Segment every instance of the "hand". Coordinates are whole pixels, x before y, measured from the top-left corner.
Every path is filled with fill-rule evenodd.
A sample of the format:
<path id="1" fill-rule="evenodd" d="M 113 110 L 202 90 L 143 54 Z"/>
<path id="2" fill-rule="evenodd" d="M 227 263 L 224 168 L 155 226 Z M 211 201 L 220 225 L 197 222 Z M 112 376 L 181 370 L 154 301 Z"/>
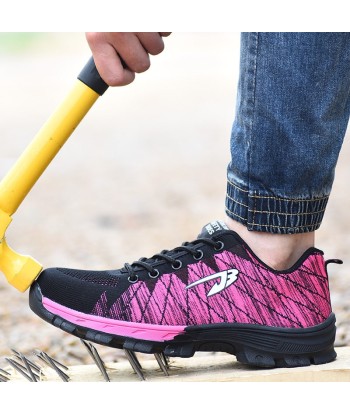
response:
<path id="1" fill-rule="evenodd" d="M 150 55 L 156 55 L 162 52 L 164 48 L 163 37 L 169 36 L 171 32 L 88 32 L 85 36 L 92 52 L 96 67 L 100 75 L 109 86 L 121 86 L 129 84 L 135 79 L 135 73 L 141 73 L 150 68 Z"/>

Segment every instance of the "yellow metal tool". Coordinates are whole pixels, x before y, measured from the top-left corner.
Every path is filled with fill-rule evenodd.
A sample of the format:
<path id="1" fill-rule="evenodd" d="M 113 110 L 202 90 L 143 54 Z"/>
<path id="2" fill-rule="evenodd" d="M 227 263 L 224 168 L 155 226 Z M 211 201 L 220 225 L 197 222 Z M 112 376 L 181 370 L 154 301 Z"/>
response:
<path id="1" fill-rule="evenodd" d="M 32 283 L 38 276 L 43 266 L 30 256 L 20 254 L 11 249 L 6 243 L 5 232 L 12 220 L 12 216 L 17 210 L 23 200 L 41 175 L 84 117 L 100 95 L 104 93 L 108 87 L 99 75 L 92 57 L 78 76 L 77 81 L 67 96 L 47 121 L 11 169 L 0 183 L 0 268 L 10 284 L 22 292 L 29 288 Z"/>

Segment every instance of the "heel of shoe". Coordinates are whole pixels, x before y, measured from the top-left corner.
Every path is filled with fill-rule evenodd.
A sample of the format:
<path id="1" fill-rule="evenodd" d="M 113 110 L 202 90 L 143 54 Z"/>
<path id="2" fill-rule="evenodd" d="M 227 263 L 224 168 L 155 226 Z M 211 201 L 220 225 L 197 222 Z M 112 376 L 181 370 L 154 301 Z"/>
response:
<path id="1" fill-rule="evenodd" d="M 243 324 L 223 324 L 187 327 L 185 335 L 177 336 L 165 350 L 166 355 L 182 357 L 190 357 L 197 351 L 221 351 L 236 355 L 238 361 L 249 365 L 268 368 L 279 367 L 296 367 L 323 364 L 333 361 L 336 357 L 334 345 L 336 331 L 335 316 L 333 312 L 324 322 L 316 326 L 302 329 L 296 328 L 283 328 Z"/>
<path id="2" fill-rule="evenodd" d="M 258 351 L 248 348 L 236 354 L 237 361 L 249 365 L 256 367 L 272 368 L 279 367 L 287 367 L 291 368 L 296 367 L 310 366 L 312 364 L 316 365 L 328 363 L 336 359 L 337 354 L 332 346 L 329 350 L 316 353 L 300 354 L 281 356 Z"/>

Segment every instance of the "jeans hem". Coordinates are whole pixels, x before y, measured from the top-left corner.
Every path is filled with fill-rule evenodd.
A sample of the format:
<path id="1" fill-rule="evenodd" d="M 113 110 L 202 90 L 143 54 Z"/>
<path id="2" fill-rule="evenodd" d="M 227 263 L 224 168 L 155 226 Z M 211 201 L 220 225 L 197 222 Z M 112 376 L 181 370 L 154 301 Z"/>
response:
<path id="1" fill-rule="evenodd" d="M 248 230 L 282 234 L 290 234 L 310 232 L 314 231 L 320 227 L 329 197 L 328 195 L 312 198 L 289 198 L 278 195 L 270 194 L 256 190 L 252 191 L 244 188 L 233 183 L 229 180 L 227 184 L 226 207 L 226 214 L 231 218 L 241 223 L 246 226 Z"/>

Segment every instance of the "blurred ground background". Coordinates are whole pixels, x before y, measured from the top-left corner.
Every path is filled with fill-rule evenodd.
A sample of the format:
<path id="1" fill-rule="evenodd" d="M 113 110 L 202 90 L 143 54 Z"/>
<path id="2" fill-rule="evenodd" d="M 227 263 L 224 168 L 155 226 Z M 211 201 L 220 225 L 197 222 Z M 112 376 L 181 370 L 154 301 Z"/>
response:
<path id="1" fill-rule="evenodd" d="M 138 76 L 131 86 L 109 90 L 99 100 L 48 168 L 18 210 L 6 234 L 9 243 L 16 251 L 32 255 L 46 267 L 59 266 L 100 270 L 118 268 L 143 256 L 147 256 L 195 238 L 204 224 L 214 219 L 224 218 L 224 207 L 226 167 L 229 160 L 229 139 L 234 110 L 239 57 L 239 33 L 179 33 L 165 39 L 166 48 L 163 54 L 152 58 L 151 70 Z M 0 33 L 0 144 L 0 173 L 3 177 L 55 108 L 66 95 L 80 70 L 91 55 L 83 33 Z M 13 347 L 28 355 L 35 349 L 42 349 L 68 365 L 91 361 L 79 340 L 47 324 L 31 312 L 28 305 L 28 293 L 18 293 L 0 274 L 0 368 Z M 350 345 L 350 236 L 348 184 L 350 180 L 350 143 L 347 139 L 338 166 L 335 184 L 322 227 L 318 232 L 318 247 L 324 250 L 327 258 L 340 258 L 344 260 L 343 266 L 330 265 L 332 302 L 338 323 L 337 346 Z M 123 355 L 117 350 L 97 346 L 100 353 L 108 361 L 122 359 Z"/>

